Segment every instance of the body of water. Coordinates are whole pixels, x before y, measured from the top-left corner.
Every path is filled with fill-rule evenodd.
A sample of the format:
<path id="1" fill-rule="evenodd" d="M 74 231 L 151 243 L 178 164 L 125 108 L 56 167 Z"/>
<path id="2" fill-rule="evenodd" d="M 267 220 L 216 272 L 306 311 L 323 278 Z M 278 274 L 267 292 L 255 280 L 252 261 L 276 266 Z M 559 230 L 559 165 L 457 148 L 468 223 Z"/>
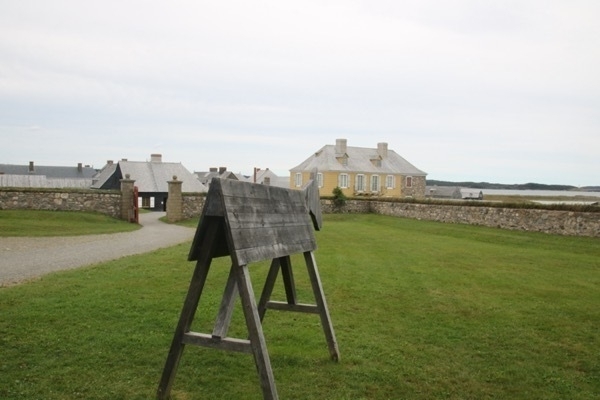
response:
<path id="1" fill-rule="evenodd" d="M 577 196 L 596 197 L 600 198 L 600 192 L 574 191 L 565 191 L 543 190 L 515 190 L 493 189 L 469 189 L 476 193 L 483 192 L 484 196 L 487 195 L 504 195 L 539 196 L 551 197 L 562 196 L 575 197 Z"/>

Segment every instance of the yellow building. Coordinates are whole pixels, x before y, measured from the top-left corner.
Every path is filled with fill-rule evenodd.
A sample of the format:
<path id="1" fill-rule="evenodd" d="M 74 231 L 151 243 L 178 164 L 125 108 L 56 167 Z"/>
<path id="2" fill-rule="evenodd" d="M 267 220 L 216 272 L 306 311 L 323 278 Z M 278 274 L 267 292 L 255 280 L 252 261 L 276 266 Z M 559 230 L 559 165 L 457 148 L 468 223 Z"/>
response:
<path id="1" fill-rule="evenodd" d="M 388 149 L 388 143 L 378 143 L 376 148 L 349 147 L 346 139 L 337 139 L 335 145 L 326 145 L 312 155 L 302 163 L 290 170 L 290 188 L 301 188 L 310 178 L 311 173 L 316 171 L 321 195 L 330 195 L 335 187 L 339 187 L 347 197 L 367 196 L 373 196 L 402 198 L 406 197 L 425 198 L 426 173 L 418 169 L 394 151 Z"/>

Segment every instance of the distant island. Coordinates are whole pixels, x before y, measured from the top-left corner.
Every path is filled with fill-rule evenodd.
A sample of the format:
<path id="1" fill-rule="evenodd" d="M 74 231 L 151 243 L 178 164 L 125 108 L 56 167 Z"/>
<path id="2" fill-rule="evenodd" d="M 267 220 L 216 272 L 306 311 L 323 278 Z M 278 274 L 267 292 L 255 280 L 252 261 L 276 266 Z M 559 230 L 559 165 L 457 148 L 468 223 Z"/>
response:
<path id="1" fill-rule="evenodd" d="M 585 191 L 596 192 L 600 191 L 600 186 L 591 186 L 579 187 L 568 185 L 554 185 L 534 183 L 516 184 L 506 184 L 483 182 L 456 182 L 436 180 L 431 180 L 427 179 L 427 185 L 430 186 L 466 187 L 476 189 L 492 189 L 515 190 L 544 190 L 567 191 Z"/>

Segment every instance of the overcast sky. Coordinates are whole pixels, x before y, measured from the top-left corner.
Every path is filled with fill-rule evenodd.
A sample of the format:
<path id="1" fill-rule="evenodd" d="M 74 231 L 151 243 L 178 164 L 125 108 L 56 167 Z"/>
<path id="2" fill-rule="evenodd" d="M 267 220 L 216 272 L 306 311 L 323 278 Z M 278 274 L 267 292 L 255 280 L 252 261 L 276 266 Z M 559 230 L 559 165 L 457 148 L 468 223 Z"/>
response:
<path id="1" fill-rule="evenodd" d="M 192 172 L 221 166 L 251 175 L 253 167 L 269 168 L 282 176 L 323 146 L 345 137 L 349 146 L 374 147 L 382 141 L 433 179 L 520 183 L 533 182 L 600 186 L 600 1 L 596 0 L 338 0 L 296 1 L 188 0 L 160 1 L 0 0 L 0 164 L 75 165 L 79 162 L 101 168 L 108 159 L 148 160 L 151 153 L 162 153 L 163 161 L 180 162 Z"/>

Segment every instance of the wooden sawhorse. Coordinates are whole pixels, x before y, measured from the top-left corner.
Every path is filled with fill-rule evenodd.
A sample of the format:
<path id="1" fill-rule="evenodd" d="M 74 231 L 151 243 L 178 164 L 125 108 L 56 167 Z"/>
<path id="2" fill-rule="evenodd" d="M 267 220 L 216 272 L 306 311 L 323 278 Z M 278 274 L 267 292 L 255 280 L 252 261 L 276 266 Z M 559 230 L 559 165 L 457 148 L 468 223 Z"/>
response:
<path id="1" fill-rule="evenodd" d="M 168 398 L 185 345 L 192 345 L 253 354 L 259 377 L 264 399 L 279 399 L 262 327 L 262 322 L 267 309 L 319 314 L 331 358 L 337 362 L 340 357 L 335 335 L 313 251 L 316 246 L 312 232 L 315 212 L 311 221 L 306 204 L 306 193 L 233 181 L 213 180 L 204 208 L 203 213 L 190 254 L 190 259 L 197 261 L 163 371 L 157 392 L 157 399 L 164 400 Z M 213 330 L 211 334 L 190 331 L 213 258 L 230 254 L 232 261 L 231 267 Z M 290 254 L 303 253 L 316 304 L 297 303 L 296 290 Z M 272 261 L 258 305 L 251 283 L 248 266 L 250 262 L 270 258 Z M 232 338 L 227 336 L 236 299 L 239 294 L 248 331 L 248 339 Z M 286 303 L 270 300 L 280 269 L 286 296 Z M 254 228 L 258 217 L 261 227 L 256 237 L 248 237 L 247 224 Z M 244 213 L 239 201 L 240 196 L 253 205 L 248 213 Z M 265 214 L 262 209 L 271 210 L 271 202 L 276 202 L 279 212 Z"/>

